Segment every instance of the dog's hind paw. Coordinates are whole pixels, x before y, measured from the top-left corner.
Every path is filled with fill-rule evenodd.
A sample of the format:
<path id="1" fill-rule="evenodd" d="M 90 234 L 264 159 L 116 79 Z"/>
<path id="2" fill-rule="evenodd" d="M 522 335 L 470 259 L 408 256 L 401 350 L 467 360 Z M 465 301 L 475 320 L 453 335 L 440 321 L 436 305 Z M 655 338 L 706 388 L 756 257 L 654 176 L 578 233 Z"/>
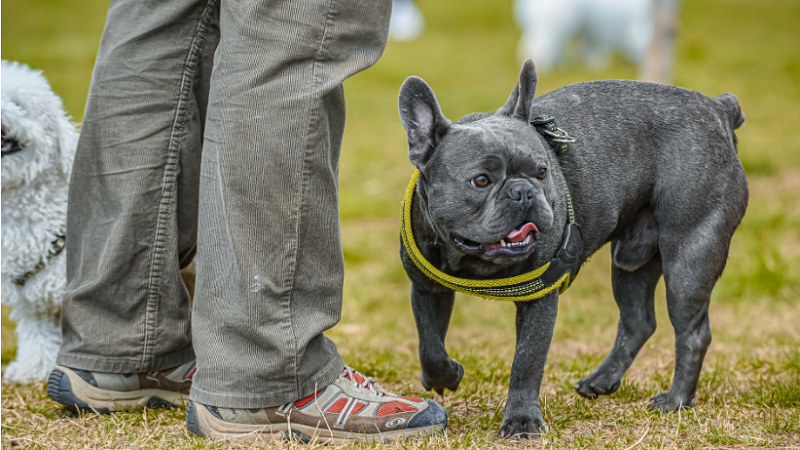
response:
<path id="1" fill-rule="evenodd" d="M 678 395 L 671 392 L 666 392 L 657 395 L 651 399 L 650 408 L 665 413 L 669 413 L 694 407 L 693 399 L 685 399 Z"/>
<path id="2" fill-rule="evenodd" d="M 610 377 L 603 373 L 599 373 L 595 372 L 578 382 L 575 386 L 575 388 L 579 395 L 589 399 L 595 399 L 601 395 L 609 395 L 617 391 L 620 386 L 620 380 L 609 379 Z"/>

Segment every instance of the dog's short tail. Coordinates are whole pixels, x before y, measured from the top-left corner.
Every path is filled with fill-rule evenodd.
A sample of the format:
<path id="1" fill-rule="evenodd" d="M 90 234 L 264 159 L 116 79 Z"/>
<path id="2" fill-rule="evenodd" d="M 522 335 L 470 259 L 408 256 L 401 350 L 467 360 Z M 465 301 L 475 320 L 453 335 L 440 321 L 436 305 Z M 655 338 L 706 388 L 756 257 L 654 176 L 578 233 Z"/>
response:
<path id="1" fill-rule="evenodd" d="M 738 129 L 745 121 L 745 117 L 742 111 L 739 103 L 736 97 L 732 94 L 728 93 L 724 93 L 715 98 L 719 104 L 727 117 L 732 130 Z"/>

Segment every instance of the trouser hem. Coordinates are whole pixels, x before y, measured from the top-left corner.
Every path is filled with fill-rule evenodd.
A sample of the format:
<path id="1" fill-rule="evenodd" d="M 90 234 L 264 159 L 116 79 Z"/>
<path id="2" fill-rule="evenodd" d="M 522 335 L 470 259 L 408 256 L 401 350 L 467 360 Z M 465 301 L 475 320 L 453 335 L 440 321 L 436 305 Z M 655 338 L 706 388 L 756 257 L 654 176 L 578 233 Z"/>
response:
<path id="1" fill-rule="evenodd" d="M 337 354 L 324 366 L 304 382 L 297 385 L 292 378 L 284 384 L 287 390 L 276 390 L 267 394 L 241 393 L 229 393 L 209 392 L 193 386 L 190 396 L 191 400 L 206 405 L 229 408 L 268 408 L 292 402 L 311 394 L 331 384 L 342 374 L 345 363 Z"/>
<path id="2" fill-rule="evenodd" d="M 65 353 L 60 353 L 57 358 L 57 364 L 71 368 L 96 372 L 115 373 L 138 373 L 159 370 L 180 365 L 195 359 L 194 348 L 190 345 L 179 351 L 170 354 L 157 356 L 150 358 L 149 364 L 143 367 L 141 357 L 109 357 L 85 354 Z"/>

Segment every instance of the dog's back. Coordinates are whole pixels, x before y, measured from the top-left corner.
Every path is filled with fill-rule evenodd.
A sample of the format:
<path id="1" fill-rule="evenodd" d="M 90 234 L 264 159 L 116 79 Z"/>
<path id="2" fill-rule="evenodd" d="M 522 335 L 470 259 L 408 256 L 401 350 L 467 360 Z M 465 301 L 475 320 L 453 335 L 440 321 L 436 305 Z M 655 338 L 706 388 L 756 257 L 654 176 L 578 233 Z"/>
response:
<path id="1" fill-rule="evenodd" d="M 547 113 L 556 117 L 558 125 L 578 139 L 559 160 L 576 198 L 595 198 L 581 214 L 594 225 L 586 228 L 587 248 L 598 248 L 628 223 L 635 220 L 642 207 L 651 207 L 655 221 L 668 222 L 674 217 L 686 223 L 703 220 L 706 214 L 718 214 L 730 227 L 724 234 L 732 233 L 744 215 L 748 197 L 747 181 L 737 154 L 734 130 L 743 124 L 744 116 L 736 98 L 728 93 L 713 99 L 695 91 L 669 86 L 625 80 L 611 80 L 582 83 L 565 87 L 537 98 L 534 103 L 535 114 Z"/>

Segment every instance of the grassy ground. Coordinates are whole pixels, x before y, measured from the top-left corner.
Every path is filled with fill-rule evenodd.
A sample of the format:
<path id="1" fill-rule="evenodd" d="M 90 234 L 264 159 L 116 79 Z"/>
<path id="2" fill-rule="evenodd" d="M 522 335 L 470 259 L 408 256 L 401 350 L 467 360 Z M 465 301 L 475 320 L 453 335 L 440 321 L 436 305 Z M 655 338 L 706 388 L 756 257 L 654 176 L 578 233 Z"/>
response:
<path id="1" fill-rule="evenodd" d="M 679 414 L 664 415 L 647 410 L 647 399 L 670 386 L 674 364 L 673 338 L 664 303 L 663 284 L 656 299 L 660 327 L 642 351 L 616 395 L 591 402 L 578 397 L 571 386 L 596 367 L 613 344 L 618 314 L 610 290 L 608 249 L 603 250 L 584 268 L 580 280 L 562 299 L 554 342 L 550 351 L 541 401 L 551 431 L 538 440 L 516 443 L 494 439 L 501 420 L 513 352 L 513 306 L 459 296 L 448 341 L 453 356 L 465 364 L 466 376 L 458 392 L 437 398 L 447 407 L 452 422 L 447 435 L 429 442 L 398 444 L 397 448 L 485 448 L 489 447 L 606 448 L 800 448 L 800 209 L 800 2 L 787 0 L 687 0 L 682 2 L 675 84 L 715 95 L 728 91 L 737 94 L 747 116 L 747 124 L 739 132 L 740 154 L 751 181 L 750 209 L 734 239 L 729 264 L 714 293 L 711 310 L 713 341 L 701 378 L 695 409 Z M 407 394 L 421 394 L 414 325 L 408 299 L 408 283 L 398 259 L 398 206 L 411 169 L 407 160 L 404 134 L 396 113 L 396 92 L 406 75 L 419 74 L 433 86 L 448 117 L 500 107 L 513 86 L 520 66 L 515 57 L 517 32 L 511 21 L 510 2 L 463 0 L 455 2 L 421 2 L 429 25 L 421 40 L 405 44 L 390 43 L 380 63 L 346 83 L 349 114 L 340 171 L 343 242 L 347 269 L 342 323 L 330 332 L 348 363 L 382 381 L 385 386 Z M 2 386 L 2 446 L 25 448 L 129 447 L 152 448 L 228 448 L 227 443 L 209 443 L 186 434 L 182 410 L 76 417 L 47 399 L 42 385 Z M 2 10 L 2 55 L 44 70 L 72 114 L 80 120 L 106 8 L 92 1 L 6 0 Z M 591 71 L 576 65 L 540 76 L 540 92 L 587 79 L 635 77 L 636 68 L 616 60 L 608 69 Z M 4 365 L 15 355 L 13 328 L 3 307 L 2 350 Z"/>

